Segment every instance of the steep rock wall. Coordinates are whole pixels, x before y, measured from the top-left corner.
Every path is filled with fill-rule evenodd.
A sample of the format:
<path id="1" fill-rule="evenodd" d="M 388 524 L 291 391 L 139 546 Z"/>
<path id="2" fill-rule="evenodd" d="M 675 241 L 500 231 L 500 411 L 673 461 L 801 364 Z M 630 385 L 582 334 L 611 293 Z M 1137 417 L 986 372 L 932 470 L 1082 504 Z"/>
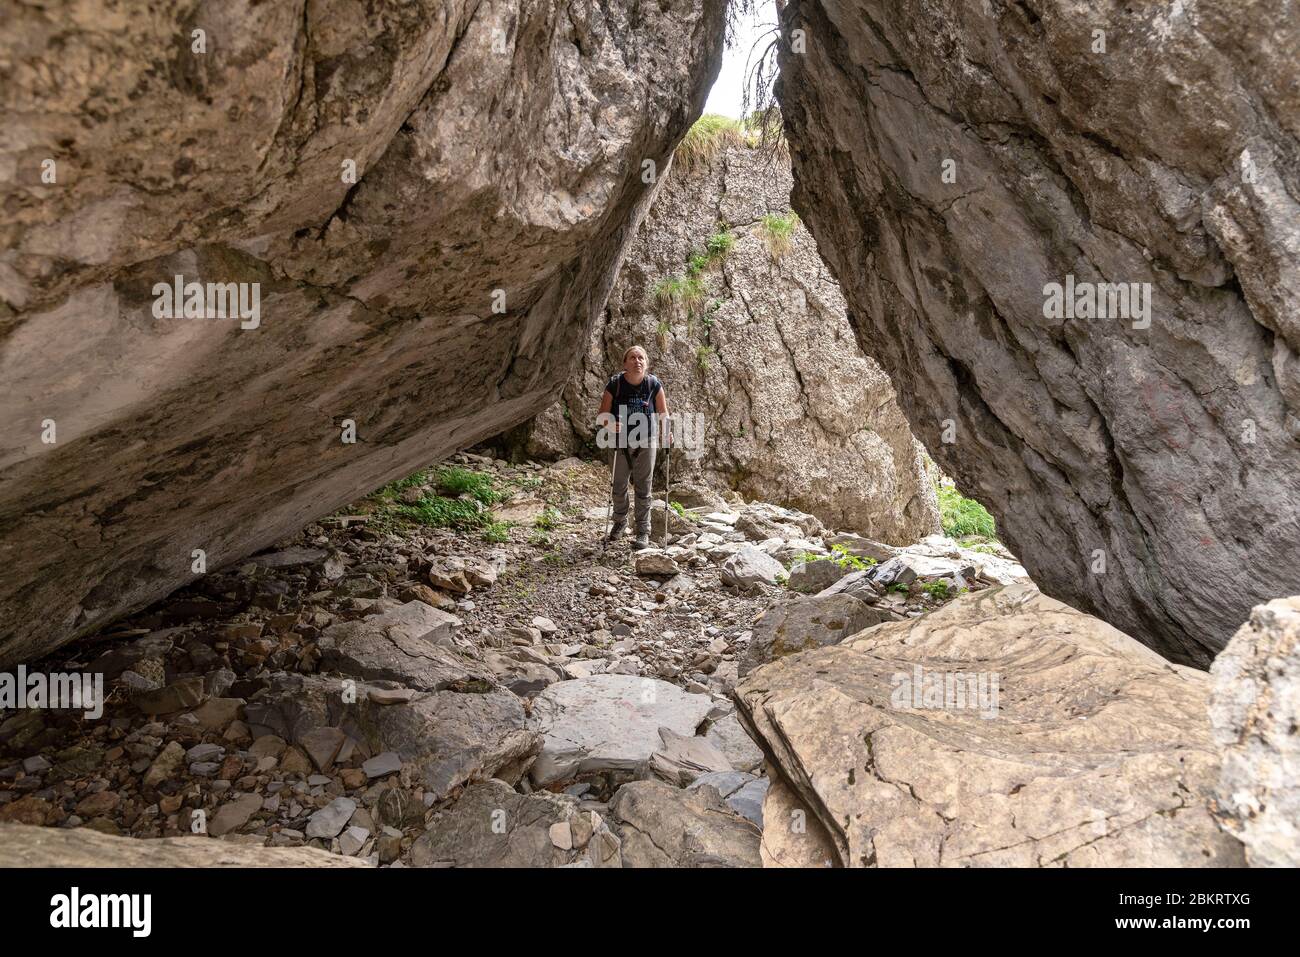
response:
<path id="1" fill-rule="evenodd" d="M 1058 0 L 789 0 L 782 13 L 785 42 L 777 91 L 793 147 L 794 201 L 843 287 L 862 347 L 889 372 L 914 431 L 963 490 L 991 506 L 1003 536 L 1044 591 L 1106 620 L 1180 662 L 1206 666 L 1254 604 L 1300 590 L 1300 207 L 1300 21 L 1289 3 L 1218 0 L 1170 4 L 1075 3 Z M 1150 283 L 1150 318 L 1047 318 L 1044 289 L 1072 275 L 1080 282 Z"/>
<path id="2" fill-rule="evenodd" d="M 255 551 L 378 485 L 526 418 L 568 376 L 654 186 L 642 178 L 645 159 L 662 168 L 700 108 L 719 63 L 724 2 L 553 0 L 275 0 L 155 4 L 133 0 L 113 6 L 11 6 L 0 42 L 4 226 L 0 260 L 0 539 L 0 665 L 30 659 L 194 578 L 197 549 L 210 569 Z M 179 274 L 189 281 L 259 283 L 260 321 L 156 318 L 154 286 Z M 354 422 L 356 442 L 344 443 L 345 419 Z"/>
<path id="3" fill-rule="evenodd" d="M 546 411 L 532 427 L 532 445 L 564 451 L 573 438 L 590 440 L 595 412 L 608 377 L 621 368 L 625 349 L 640 342 L 650 352 L 651 370 L 663 380 L 673 411 L 700 414 L 705 425 L 700 456 L 673 455 L 673 471 L 679 480 L 703 479 L 751 498 L 780 503 L 814 514 L 831 527 L 852 530 L 892 544 L 909 544 L 938 529 L 937 505 L 921 448 L 898 407 L 887 375 L 859 348 L 847 318 L 843 297 L 805 228 L 796 222 L 783 245 L 764 224 L 764 217 L 789 217 L 790 174 L 787 153 L 741 140 L 689 165 L 675 164 L 639 229 L 577 375 L 565 386 L 563 403 Z M 664 301 L 662 282 L 686 279 L 692 255 L 708 255 L 708 242 L 725 230 L 735 243 L 697 274 L 702 291 L 698 302 Z"/>

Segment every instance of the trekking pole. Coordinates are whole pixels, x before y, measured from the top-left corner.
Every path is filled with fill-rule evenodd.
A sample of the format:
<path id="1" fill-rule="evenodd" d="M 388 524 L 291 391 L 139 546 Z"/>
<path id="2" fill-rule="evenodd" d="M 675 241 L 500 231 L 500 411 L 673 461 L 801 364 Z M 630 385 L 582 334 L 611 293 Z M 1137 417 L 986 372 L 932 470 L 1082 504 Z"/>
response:
<path id="1" fill-rule="evenodd" d="M 602 555 L 605 553 L 609 538 L 610 522 L 612 517 L 613 495 L 613 484 L 618 454 L 618 449 L 615 447 L 611 461 L 611 468 L 608 491 L 607 511 L 602 532 L 601 550 Z"/>
<path id="2" fill-rule="evenodd" d="M 666 460 L 665 467 L 666 471 L 665 488 L 665 527 L 663 539 L 663 547 L 667 548 L 668 540 L 669 512 L 671 511 L 670 497 L 671 479 L 671 438 L 666 449 Z"/>

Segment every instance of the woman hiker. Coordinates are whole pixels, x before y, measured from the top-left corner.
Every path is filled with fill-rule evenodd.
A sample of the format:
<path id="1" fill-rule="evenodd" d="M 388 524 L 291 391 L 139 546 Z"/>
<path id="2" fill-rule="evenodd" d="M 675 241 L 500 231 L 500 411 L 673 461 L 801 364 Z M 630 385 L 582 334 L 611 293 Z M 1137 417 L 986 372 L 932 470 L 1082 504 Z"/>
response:
<path id="1" fill-rule="evenodd" d="M 618 434 L 612 483 L 613 523 L 606 538 L 609 543 L 620 537 L 625 530 L 628 510 L 627 488 L 630 476 L 635 492 L 636 549 L 649 548 L 651 501 L 651 480 L 654 468 L 656 448 L 656 426 L 663 425 L 665 444 L 671 445 L 666 396 L 661 382 L 656 376 L 648 374 L 648 356 L 643 347 L 634 344 L 624 355 L 623 371 L 609 380 L 602 397 L 597 422 L 609 425 Z"/>

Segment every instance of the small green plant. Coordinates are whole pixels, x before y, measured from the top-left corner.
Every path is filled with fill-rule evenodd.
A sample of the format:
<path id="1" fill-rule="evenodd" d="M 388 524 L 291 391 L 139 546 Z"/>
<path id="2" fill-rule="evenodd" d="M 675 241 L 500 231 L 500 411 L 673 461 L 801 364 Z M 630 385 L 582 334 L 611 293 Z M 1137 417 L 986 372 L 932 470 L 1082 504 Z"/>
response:
<path id="1" fill-rule="evenodd" d="M 509 532 L 513 523 L 506 521 L 489 521 L 482 531 L 482 537 L 485 541 L 498 544 L 507 542 L 509 539 Z"/>
<path id="2" fill-rule="evenodd" d="M 889 586 L 888 587 L 887 591 L 894 593 L 898 593 L 906 595 L 910 593 L 910 588 L 908 585 L 900 583 L 896 583 Z"/>
<path id="3" fill-rule="evenodd" d="M 460 529 L 480 528 L 493 521 L 491 512 L 485 510 L 474 498 L 461 498 L 451 499 L 439 496 L 426 496 L 416 503 L 398 505 L 394 511 L 400 518 L 413 523 L 433 527 L 448 527 Z"/>
<path id="4" fill-rule="evenodd" d="M 964 497 L 954 488 L 940 483 L 936 488 L 939 504 L 941 523 L 944 534 L 952 538 L 977 535 L 987 539 L 996 538 L 995 524 L 991 515 L 979 502 Z"/>
<path id="5" fill-rule="evenodd" d="M 532 532 L 529 537 L 529 543 L 538 547 L 549 547 L 551 543 L 550 535 L 546 531 L 538 529 Z"/>
<path id="6" fill-rule="evenodd" d="M 697 365 L 702 372 L 707 372 L 710 367 L 710 361 L 715 354 L 715 350 L 711 347 L 706 345 L 700 345 L 696 351 L 696 359 Z"/>
<path id="7" fill-rule="evenodd" d="M 477 472 L 463 468 L 454 466 L 439 469 L 435 481 L 440 491 L 453 495 L 469 495 L 485 506 L 491 506 L 502 498 L 494 486 L 494 477 L 490 474 Z"/>
<path id="8" fill-rule="evenodd" d="M 662 350 L 666 348 L 667 341 L 671 334 L 671 325 L 665 320 L 660 320 L 656 327 L 656 337 Z"/>
<path id="9" fill-rule="evenodd" d="M 710 257 L 704 254 L 696 253 L 689 258 L 686 270 L 688 277 L 693 278 L 697 277 L 710 265 Z"/>
<path id="10" fill-rule="evenodd" d="M 788 253 L 792 245 L 794 231 L 799 222 L 798 214 L 791 212 L 785 215 L 768 214 L 763 217 L 758 228 L 772 258 L 778 260 Z"/>
<path id="11" fill-rule="evenodd" d="M 778 573 L 775 577 L 776 582 L 779 586 L 784 587 L 788 586 L 789 576 L 783 573 Z"/>
<path id="12" fill-rule="evenodd" d="M 697 276 L 675 276 L 661 279 L 653 286 L 652 293 L 657 304 L 662 308 L 682 307 L 688 314 L 693 314 L 706 295 L 706 289 L 701 279 Z"/>
<path id="13" fill-rule="evenodd" d="M 534 528 L 544 531 L 550 531 L 556 528 L 563 521 L 563 516 L 558 509 L 548 505 L 543 509 L 542 513 L 535 518 L 534 523 Z"/>
<path id="14" fill-rule="evenodd" d="M 730 228 L 724 225 L 706 241 L 706 249 L 709 260 L 719 260 L 729 254 L 734 246 L 736 239 Z"/>
<path id="15" fill-rule="evenodd" d="M 939 579 L 922 586 L 922 590 L 932 599 L 938 601 L 945 600 L 948 596 L 949 586 L 947 580 Z"/>

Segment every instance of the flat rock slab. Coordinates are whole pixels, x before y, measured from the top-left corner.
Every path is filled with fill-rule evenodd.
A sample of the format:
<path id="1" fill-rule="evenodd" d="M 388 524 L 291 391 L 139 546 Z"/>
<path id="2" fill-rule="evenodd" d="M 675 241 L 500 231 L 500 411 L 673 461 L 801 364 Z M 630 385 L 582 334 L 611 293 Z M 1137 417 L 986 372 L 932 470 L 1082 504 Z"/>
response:
<path id="1" fill-rule="evenodd" d="M 738 714 L 768 753 L 808 815 L 817 817 L 843 866 L 1240 866 L 1244 861 L 1241 844 L 1221 831 L 1207 809 L 1220 763 L 1206 716 L 1209 676 L 1171 663 L 1114 628 L 1042 595 L 1030 584 L 971 593 L 921 618 L 884 624 L 835 645 L 779 659 L 755 671 L 735 692 Z M 961 675 L 965 700 L 944 690 L 945 677 Z M 764 813 L 767 829 L 791 810 L 767 804 Z"/>
<path id="2" fill-rule="evenodd" d="M 633 782 L 620 788 L 610 803 L 610 811 L 621 841 L 624 867 L 758 867 L 761 863 L 759 850 L 760 830 L 753 823 L 731 810 L 713 787 L 703 787 L 693 791 L 684 791 L 663 782 L 647 780 Z"/>
<path id="3" fill-rule="evenodd" d="M 588 773 L 613 770 L 633 771 L 661 747 L 660 727 L 691 737 L 713 705 L 708 695 L 688 694 L 673 684 L 657 679 L 615 674 L 600 674 L 551 685 L 535 699 L 529 725 L 544 736 L 544 745 L 529 775 L 538 787 Z"/>
<path id="4" fill-rule="evenodd" d="M 96 868 L 143 867 L 366 867 L 366 862 L 333 854 L 313 848 L 267 848 L 237 844 L 201 836 L 154 839 L 143 839 L 106 835 L 86 828 L 66 829 L 0 823 L 0 867 L 91 867 Z"/>

